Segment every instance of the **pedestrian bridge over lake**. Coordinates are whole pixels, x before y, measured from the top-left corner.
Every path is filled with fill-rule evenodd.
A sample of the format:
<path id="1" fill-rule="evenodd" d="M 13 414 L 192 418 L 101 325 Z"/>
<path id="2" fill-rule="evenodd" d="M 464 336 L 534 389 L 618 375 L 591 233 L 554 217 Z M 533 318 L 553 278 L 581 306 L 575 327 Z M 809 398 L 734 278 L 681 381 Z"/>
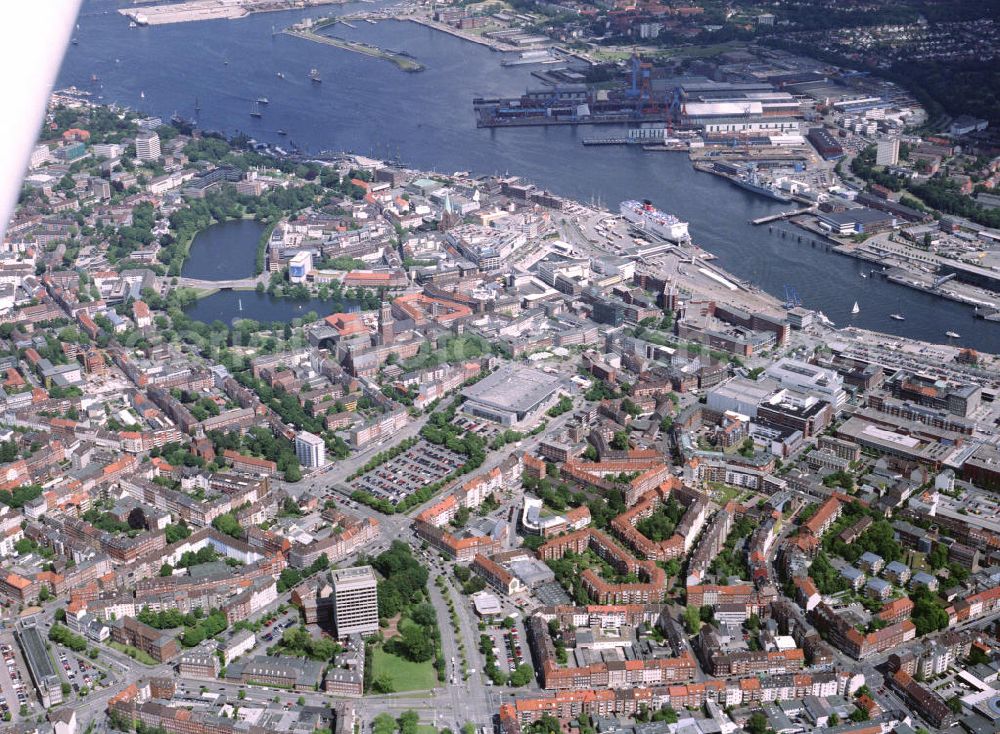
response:
<path id="1" fill-rule="evenodd" d="M 179 277 L 177 281 L 178 287 L 184 287 L 204 289 L 233 290 L 254 290 L 259 283 L 266 284 L 270 274 L 266 272 L 260 275 L 241 279 L 223 280 L 207 280 L 185 277 Z"/>

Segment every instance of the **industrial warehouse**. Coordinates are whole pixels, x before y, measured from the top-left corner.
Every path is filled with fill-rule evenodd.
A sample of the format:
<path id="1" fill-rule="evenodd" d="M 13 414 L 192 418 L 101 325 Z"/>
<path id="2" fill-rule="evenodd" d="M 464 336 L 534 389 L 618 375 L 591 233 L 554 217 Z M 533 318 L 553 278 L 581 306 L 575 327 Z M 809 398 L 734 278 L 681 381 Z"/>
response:
<path id="1" fill-rule="evenodd" d="M 769 81 L 735 83 L 719 82 L 699 77 L 668 78 L 656 76 L 651 63 L 633 54 L 624 85 L 613 89 L 584 83 L 559 83 L 527 90 L 522 96 L 514 98 L 475 98 L 474 103 L 479 127 L 496 127 L 557 124 L 597 124 L 660 123 L 664 132 L 671 133 L 675 130 L 697 131 L 710 135 L 726 134 L 761 135 L 796 133 L 803 113 L 799 99 L 789 91 L 781 90 Z"/>

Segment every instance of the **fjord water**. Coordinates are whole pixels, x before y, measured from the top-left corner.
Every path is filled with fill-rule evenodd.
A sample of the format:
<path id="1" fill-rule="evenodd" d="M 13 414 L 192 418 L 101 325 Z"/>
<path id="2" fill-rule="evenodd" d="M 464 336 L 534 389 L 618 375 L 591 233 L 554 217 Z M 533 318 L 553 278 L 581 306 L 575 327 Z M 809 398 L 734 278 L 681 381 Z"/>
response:
<path id="1" fill-rule="evenodd" d="M 354 30 L 340 24 L 329 33 L 412 54 L 427 70 L 409 75 L 388 62 L 274 33 L 305 17 L 369 11 L 386 3 L 360 3 L 255 15 L 236 21 L 213 21 L 131 29 L 113 0 L 85 0 L 76 34 L 80 44 L 69 48 L 58 82 L 60 88 L 73 84 L 115 102 L 167 118 L 175 112 L 191 119 L 197 98 L 200 127 L 231 133 L 242 131 L 259 140 L 286 146 L 289 139 L 308 152 L 343 150 L 386 158 L 398 156 L 406 165 L 445 172 L 504 173 L 520 176 L 557 193 L 586 201 L 596 199 L 615 211 L 623 198 L 644 198 L 690 222 L 693 239 L 716 256 L 721 267 L 780 297 L 786 284 L 795 287 L 807 307 L 822 310 L 839 325 L 851 325 L 933 341 L 944 341 L 947 329 L 963 334 L 960 343 L 985 351 L 1000 352 L 1000 326 L 973 319 L 972 309 L 877 279 L 859 277 L 868 266 L 773 234 L 767 227 L 753 227 L 747 221 L 788 207 L 734 187 L 722 179 L 693 171 L 685 154 L 645 153 L 628 147 L 582 147 L 581 138 L 612 132 L 606 128 L 549 127 L 494 130 L 476 128 L 471 103 L 473 96 L 514 95 L 538 84 L 526 67 L 500 67 L 499 55 L 481 46 L 408 22 L 355 23 Z M 235 316 L 236 302 L 214 297 L 223 321 Z M 260 120 L 249 117 L 250 103 L 261 95 L 269 98 Z M 313 66 L 321 71 L 323 84 L 311 84 L 307 74 Z M 257 318 L 276 321 L 282 315 L 266 316 L 266 299 Z M 888 318 L 895 311 L 907 314 L 903 323 Z M 849 310 L 856 299 L 862 311 L 853 318 Z M 251 246 L 246 257 L 251 268 L 255 249 Z"/>

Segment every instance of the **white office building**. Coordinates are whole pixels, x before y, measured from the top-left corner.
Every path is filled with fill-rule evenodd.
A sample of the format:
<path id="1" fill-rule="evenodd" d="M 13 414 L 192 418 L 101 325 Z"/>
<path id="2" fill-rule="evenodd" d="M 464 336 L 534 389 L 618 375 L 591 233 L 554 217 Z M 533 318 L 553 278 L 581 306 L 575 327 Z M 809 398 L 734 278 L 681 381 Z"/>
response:
<path id="1" fill-rule="evenodd" d="M 899 148 L 900 142 L 898 138 L 883 138 L 877 141 L 876 160 L 876 165 L 885 166 L 897 165 L 899 160 Z"/>
<path id="2" fill-rule="evenodd" d="M 119 158 L 124 151 L 123 145 L 116 143 L 99 143 L 91 146 L 91 151 L 94 157 L 98 158 L 111 159 Z"/>
<path id="3" fill-rule="evenodd" d="M 836 371 L 815 366 L 806 362 L 787 358 L 783 358 L 765 369 L 766 376 L 778 382 L 781 387 L 799 390 L 810 393 L 830 403 L 836 413 L 846 404 L 847 396 L 843 388 L 843 378 Z"/>
<path id="4" fill-rule="evenodd" d="M 306 468 L 317 468 L 325 465 L 325 444 L 322 438 L 306 431 L 302 431 L 296 436 L 295 443 L 295 447 L 297 456 L 301 465 Z"/>
<path id="5" fill-rule="evenodd" d="M 51 151 L 47 145 L 37 145 L 33 150 L 30 160 L 29 167 L 32 169 L 38 168 L 44 164 L 52 161 L 53 157 Z"/>
<path id="6" fill-rule="evenodd" d="M 334 622 L 337 638 L 344 638 L 354 634 L 367 635 L 376 633 L 379 628 L 377 582 L 375 574 L 371 566 L 358 567 L 334 570 L 331 574 L 334 594 Z"/>
<path id="7" fill-rule="evenodd" d="M 141 161 L 153 161 L 158 160 L 161 156 L 161 147 L 159 137 L 157 133 L 150 131 L 145 131 L 138 134 L 135 141 L 137 159 Z"/>
<path id="8" fill-rule="evenodd" d="M 313 267 L 313 262 L 312 253 L 308 251 L 302 251 L 295 254 L 291 259 L 289 263 L 289 281 L 297 284 L 306 282 L 309 274 Z"/>

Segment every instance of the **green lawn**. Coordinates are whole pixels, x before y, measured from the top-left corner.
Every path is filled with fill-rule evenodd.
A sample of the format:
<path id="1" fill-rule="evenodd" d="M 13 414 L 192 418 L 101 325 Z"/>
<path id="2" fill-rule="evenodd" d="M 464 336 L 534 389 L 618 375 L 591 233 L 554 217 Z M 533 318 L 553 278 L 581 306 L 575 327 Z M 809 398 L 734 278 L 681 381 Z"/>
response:
<path id="1" fill-rule="evenodd" d="M 158 665 L 157 661 L 145 652 L 136 648 L 112 641 L 108 641 L 108 645 L 145 665 L 154 666 Z"/>
<path id="2" fill-rule="evenodd" d="M 437 684 L 437 676 L 432 661 L 415 663 L 387 652 L 378 646 L 374 648 L 373 659 L 373 678 L 377 678 L 381 675 L 385 676 L 391 681 L 394 691 L 426 690 L 434 688 Z"/>
<path id="3" fill-rule="evenodd" d="M 684 46 L 685 47 L 666 49 L 663 55 L 672 57 L 683 58 L 697 58 L 712 57 L 727 51 L 737 50 L 745 48 L 747 44 L 737 41 L 730 41 L 716 44 Z"/>
<path id="4" fill-rule="evenodd" d="M 719 483 L 709 483 L 709 487 L 715 492 L 714 499 L 722 506 L 733 500 L 737 500 L 744 495 L 748 494 L 745 488 L 735 487 Z"/>

